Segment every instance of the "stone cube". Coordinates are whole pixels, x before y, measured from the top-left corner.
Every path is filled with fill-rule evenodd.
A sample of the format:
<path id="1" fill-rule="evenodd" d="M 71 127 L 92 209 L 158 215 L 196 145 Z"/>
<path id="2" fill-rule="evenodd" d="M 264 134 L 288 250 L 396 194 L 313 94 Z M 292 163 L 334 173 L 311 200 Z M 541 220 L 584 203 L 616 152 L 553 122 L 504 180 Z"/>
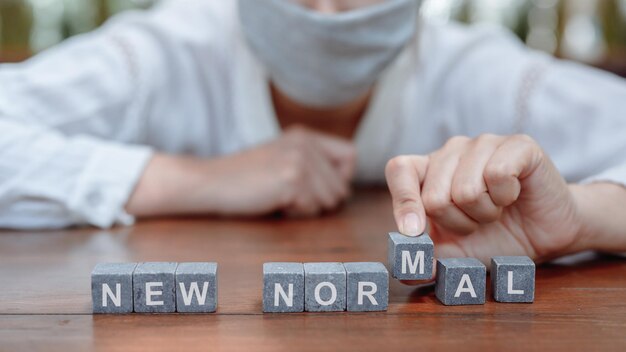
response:
<path id="1" fill-rule="evenodd" d="M 433 242 L 427 233 L 414 237 L 406 236 L 396 232 L 389 233 L 388 246 L 388 263 L 393 277 L 400 280 L 426 280 L 432 278 L 433 270 L 434 246 Z"/>
<path id="2" fill-rule="evenodd" d="M 305 283 L 305 310 L 309 312 L 345 311 L 346 307 L 346 271 L 342 263 L 304 263 Z"/>
<path id="3" fill-rule="evenodd" d="M 304 273 L 304 267 L 302 263 L 298 263 L 273 262 L 263 264 L 263 311 L 273 313 L 304 312 L 304 288 L 305 284 Z"/>
<path id="4" fill-rule="evenodd" d="M 499 256 L 491 258 L 491 280 L 494 299 L 498 302 L 513 302 L 530 303 L 534 301 L 535 285 L 535 264 L 528 256 Z"/>
<path id="5" fill-rule="evenodd" d="M 93 313 L 97 313 L 120 314 L 133 312 L 133 273 L 137 265 L 136 263 L 99 263 L 94 268 L 91 274 L 91 284 L 93 308 Z"/>
<path id="6" fill-rule="evenodd" d="M 194 263 L 179 263 L 176 270 L 176 303 L 177 311 L 183 313 L 204 313 L 215 312 L 217 307 L 217 263 L 196 262 Z"/>
<path id="7" fill-rule="evenodd" d="M 479 260 L 472 258 L 451 258 L 447 259 L 438 259 L 437 264 L 436 283 L 435 292 L 438 299 L 445 305 L 460 305 L 481 304 L 485 304 L 486 274 L 486 268 Z"/>
<path id="8" fill-rule="evenodd" d="M 384 311 L 388 309 L 389 286 L 389 274 L 383 263 L 373 262 L 353 262 L 344 264 L 347 276 L 347 311 Z"/>
<path id="9" fill-rule="evenodd" d="M 175 276 L 177 263 L 171 262 L 147 262 L 138 264 L 133 275 L 134 303 L 134 311 L 140 313 L 171 313 L 176 311 L 176 295 Z"/>

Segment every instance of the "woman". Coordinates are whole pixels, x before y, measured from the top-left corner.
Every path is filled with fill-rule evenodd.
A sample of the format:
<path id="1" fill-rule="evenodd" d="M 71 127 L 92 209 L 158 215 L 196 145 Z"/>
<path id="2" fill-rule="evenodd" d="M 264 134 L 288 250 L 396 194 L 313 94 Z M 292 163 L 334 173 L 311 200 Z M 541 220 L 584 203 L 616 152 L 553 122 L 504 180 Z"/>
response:
<path id="1" fill-rule="evenodd" d="M 584 249 L 626 251 L 626 188 L 626 121 L 625 117 L 626 84 L 615 76 L 571 63 L 558 61 L 527 49 L 508 34 L 496 28 L 439 25 L 417 21 L 419 0 L 271 0 L 207 1 L 167 1 L 150 12 L 119 15 L 96 32 L 78 37 L 21 64 L 0 67 L 0 226 L 16 228 L 57 227 L 84 223 L 106 228 L 116 223 L 130 224 L 135 217 L 178 214 L 257 215 L 277 211 L 296 216 L 310 216 L 337 207 L 348 195 L 351 182 L 381 182 L 386 175 L 400 232 L 415 236 L 425 230 L 427 218 L 439 256 L 474 256 L 486 262 L 491 255 L 526 254 L 539 261 Z"/>

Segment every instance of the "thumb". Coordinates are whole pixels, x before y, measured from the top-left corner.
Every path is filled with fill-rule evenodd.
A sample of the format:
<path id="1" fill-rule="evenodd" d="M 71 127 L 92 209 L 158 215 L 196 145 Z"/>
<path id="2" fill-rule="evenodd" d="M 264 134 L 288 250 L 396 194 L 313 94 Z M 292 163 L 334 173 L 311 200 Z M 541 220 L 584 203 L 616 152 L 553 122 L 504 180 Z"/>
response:
<path id="1" fill-rule="evenodd" d="M 385 173 L 387 182 L 392 198 L 394 218 L 400 233 L 410 236 L 416 236 L 424 232 L 426 225 L 426 217 L 420 191 L 421 180 L 423 180 L 428 166 L 428 156 L 399 156 L 392 159 L 386 164 Z"/>

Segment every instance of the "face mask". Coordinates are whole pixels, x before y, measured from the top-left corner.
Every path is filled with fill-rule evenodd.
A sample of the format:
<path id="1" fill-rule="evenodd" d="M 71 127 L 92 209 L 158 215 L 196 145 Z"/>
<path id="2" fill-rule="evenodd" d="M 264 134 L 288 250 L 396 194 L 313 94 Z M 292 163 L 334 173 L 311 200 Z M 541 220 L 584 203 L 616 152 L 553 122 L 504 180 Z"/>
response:
<path id="1" fill-rule="evenodd" d="M 267 70 L 273 83 L 280 91 L 299 103 L 313 107 L 325 108 L 339 106 L 361 97 L 371 88 L 385 68 L 395 59 L 415 33 L 420 0 L 386 0 L 381 3 L 345 12 L 328 15 L 309 10 L 288 0 L 239 0 L 239 13 L 243 31 L 250 47 Z"/>

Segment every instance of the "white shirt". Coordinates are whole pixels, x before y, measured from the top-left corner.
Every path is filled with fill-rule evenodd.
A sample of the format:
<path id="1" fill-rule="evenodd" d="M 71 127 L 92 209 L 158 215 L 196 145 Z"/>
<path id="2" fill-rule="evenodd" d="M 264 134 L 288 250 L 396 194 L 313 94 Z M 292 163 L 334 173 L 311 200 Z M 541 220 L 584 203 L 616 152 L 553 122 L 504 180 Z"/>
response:
<path id="1" fill-rule="evenodd" d="M 131 224 L 133 220 L 123 209 L 149 158 L 155 151 L 213 157 L 241 151 L 277 137 L 280 130 L 271 105 L 266 71 L 248 49 L 240 31 L 235 1 L 171 0 L 147 12 L 127 13 L 117 17 L 97 31 L 74 38 L 23 63 L 0 65 L 0 227 L 13 228 L 61 227 L 84 224 L 107 227 L 116 223 Z M 450 136 L 463 135 L 528 133 L 548 152 L 565 178 L 571 182 L 610 181 L 626 186 L 626 84 L 619 77 L 577 64 L 554 60 L 546 55 L 528 50 L 507 31 L 493 27 L 464 27 L 453 24 L 436 24 L 425 22 L 416 38 L 381 76 L 372 101 L 355 138 L 358 155 L 357 179 L 362 182 L 383 182 L 384 165 L 389 158 L 404 153 L 427 154 L 439 148 Z"/>

